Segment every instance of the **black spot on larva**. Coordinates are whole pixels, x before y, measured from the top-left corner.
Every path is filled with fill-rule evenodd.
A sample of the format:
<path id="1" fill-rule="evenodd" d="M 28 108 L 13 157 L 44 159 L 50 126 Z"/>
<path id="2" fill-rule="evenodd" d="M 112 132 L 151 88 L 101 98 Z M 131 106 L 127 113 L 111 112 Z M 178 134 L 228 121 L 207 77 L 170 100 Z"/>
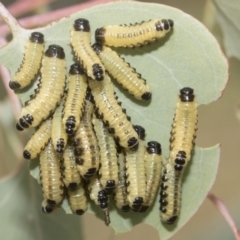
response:
<path id="1" fill-rule="evenodd" d="M 71 65 L 70 68 L 69 73 L 73 75 L 84 74 L 84 69 L 83 65 L 82 65 L 78 63 L 75 63 Z"/>
<path id="2" fill-rule="evenodd" d="M 170 19 L 168 19 L 169 24 L 172 29 L 174 25 L 174 21 Z"/>
<path id="3" fill-rule="evenodd" d="M 160 143 L 159 143 L 155 141 L 152 141 L 148 142 L 147 150 L 149 154 L 151 154 L 155 153 L 159 155 L 161 155 L 161 147 Z"/>
<path id="4" fill-rule="evenodd" d="M 168 205 L 168 201 L 164 200 L 166 199 L 161 199 L 160 202 L 162 206 L 167 206 Z"/>
<path id="5" fill-rule="evenodd" d="M 74 151 L 75 156 L 81 156 L 83 153 L 83 149 L 81 148 L 75 148 Z"/>
<path id="6" fill-rule="evenodd" d="M 93 50 L 98 54 L 100 54 L 102 50 L 102 45 L 98 44 L 99 43 L 94 43 L 92 46 Z"/>
<path id="7" fill-rule="evenodd" d="M 142 205 L 143 203 L 143 198 L 141 197 L 136 197 L 134 201 L 132 202 L 137 205 Z"/>
<path id="8" fill-rule="evenodd" d="M 168 195 L 166 192 L 162 191 L 161 190 L 160 195 L 162 198 L 166 198 Z"/>
<path id="9" fill-rule="evenodd" d="M 155 25 L 157 31 L 163 31 L 162 24 L 161 20 L 160 22 L 159 20 Z"/>
<path id="10" fill-rule="evenodd" d="M 50 47 L 46 50 L 45 55 L 48 57 L 56 57 L 60 59 L 64 59 L 65 57 L 64 49 L 60 46 L 55 44 L 51 45 L 48 46 Z"/>
<path id="11" fill-rule="evenodd" d="M 127 212 L 131 209 L 129 205 L 124 205 L 123 207 L 122 205 L 121 211 L 126 212 Z"/>
<path id="12" fill-rule="evenodd" d="M 168 30 L 170 27 L 168 21 L 169 20 L 164 19 L 160 20 L 162 21 L 162 25 L 164 29 L 164 30 Z"/>
<path id="13" fill-rule="evenodd" d="M 184 89 L 183 87 L 180 91 L 180 98 L 182 102 L 193 102 L 194 100 L 194 90 L 192 88 L 186 87 Z"/>
<path id="14" fill-rule="evenodd" d="M 161 189 L 163 190 L 167 190 L 168 186 L 166 184 L 165 186 L 163 182 L 161 185 Z M 167 180 L 166 179 L 166 181 L 167 181 Z"/>
<path id="15" fill-rule="evenodd" d="M 69 191 L 73 191 L 77 190 L 78 186 L 79 185 L 75 182 L 71 182 L 73 183 L 70 183 L 67 187 Z"/>
<path id="16" fill-rule="evenodd" d="M 185 159 L 181 158 L 176 158 L 175 161 L 176 164 L 180 165 L 184 165 L 185 163 Z"/>
<path id="17" fill-rule="evenodd" d="M 23 155 L 24 158 L 27 159 L 31 159 L 31 154 L 26 150 L 24 150 Z"/>
<path id="18" fill-rule="evenodd" d="M 87 90 L 85 100 L 90 102 L 94 104 L 94 99 L 91 93 L 91 90 L 88 86 Z"/>
<path id="19" fill-rule="evenodd" d="M 95 36 L 96 42 L 100 44 L 101 45 L 103 45 L 105 41 L 104 37 L 105 31 L 106 31 L 104 27 L 96 29 L 95 34 Z"/>
<path id="20" fill-rule="evenodd" d="M 152 94 L 150 93 L 152 92 L 146 92 L 141 96 L 142 100 L 147 100 L 151 99 Z"/>
<path id="21" fill-rule="evenodd" d="M 21 127 L 19 123 L 16 124 L 16 129 L 19 131 L 23 131 L 25 129 Z"/>
<path id="22" fill-rule="evenodd" d="M 104 78 L 104 73 L 102 67 L 98 64 L 93 64 L 92 68 L 93 74 L 94 75 L 96 80 L 98 81 L 102 81 Z"/>
<path id="23" fill-rule="evenodd" d="M 168 224 L 174 224 L 178 217 L 179 216 L 173 216 L 169 218 L 166 222 Z"/>
<path id="24" fill-rule="evenodd" d="M 95 168 L 91 168 L 87 170 L 89 171 L 85 174 L 84 175 L 83 177 L 86 179 L 89 179 L 93 177 L 96 173 L 97 169 Z"/>
<path id="25" fill-rule="evenodd" d="M 44 35 L 42 33 L 38 32 L 32 32 L 30 38 L 28 39 L 32 42 L 36 43 L 40 43 L 40 44 L 44 43 Z"/>
<path id="26" fill-rule="evenodd" d="M 149 208 L 149 206 L 142 206 L 139 212 L 146 212 Z"/>
<path id="27" fill-rule="evenodd" d="M 164 213 L 168 212 L 167 211 L 167 209 L 165 207 L 161 206 L 160 206 L 159 210 Z"/>
<path id="28" fill-rule="evenodd" d="M 142 140 L 146 139 L 145 138 L 145 129 L 142 127 L 138 125 L 135 125 L 133 126 L 138 135 L 138 137 Z"/>
<path id="29" fill-rule="evenodd" d="M 103 202 L 105 203 L 100 203 L 99 207 L 100 206 L 103 210 L 104 209 L 108 207 L 108 202 Z"/>
<path id="30" fill-rule="evenodd" d="M 56 201 L 49 199 L 47 199 L 47 203 L 49 203 L 51 205 L 56 205 Z"/>
<path id="31" fill-rule="evenodd" d="M 83 165 L 84 163 L 84 159 L 80 158 L 76 158 L 76 160 L 75 160 L 77 165 Z"/>
<path id="32" fill-rule="evenodd" d="M 10 81 L 9 83 L 9 87 L 13 90 L 20 88 L 22 86 L 16 81 Z"/>
<path id="33" fill-rule="evenodd" d="M 106 186 L 110 188 L 114 188 L 116 186 L 115 181 L 116 180 L 108 180 L 106 184 Z"/>
<path id="34" fill-rule="evenodd" d="M 74 27 L 75 31 L 79 31 L 90 32 L 90 27 L 89 22 L 88 20 L 83 18 L 78 18 L 80 19 L 76 19 L 74 23 Z"/>
<path id="35" fill-rule="evenodd" d="M 80 209 L 78 209 L 78 211 L 77 209 L 75 213 L 78 215 L 83 215 L 84 214 L 84 210 Z"/>
<path id="36" fill-rule="evenodd" d="M 163 182 L 167 182 L 168 180 L 168 179 L 164 174 L 161 179 L 162 179 Z"/>
<path id="37" fill-rule="evenodd" d="M 183 166 L 179 165 L 174 165 L 174 169 L 178 171 L 181 171 L 183 168 Z"/>

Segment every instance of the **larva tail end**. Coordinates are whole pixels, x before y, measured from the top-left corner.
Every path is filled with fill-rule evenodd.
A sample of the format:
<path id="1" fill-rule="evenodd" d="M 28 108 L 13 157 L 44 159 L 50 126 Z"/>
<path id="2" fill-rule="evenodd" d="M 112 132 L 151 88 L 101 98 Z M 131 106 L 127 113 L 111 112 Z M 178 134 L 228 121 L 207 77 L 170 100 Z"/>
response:
<path id="1" fill-rule="evenodd" d="M 141 97 L 142 100 L 150 100 L 152 95 L 152 93 L 150 92 L 145 92 Z"/>
<path id="2" fill-rule="evenodd" d="M 178 217 L 179 216 L 174 215 L 176 216 L 169 217 L 171 218 L 165 219 L 167 220 L 163 222 L 170 225 L 174 224 Z"/>

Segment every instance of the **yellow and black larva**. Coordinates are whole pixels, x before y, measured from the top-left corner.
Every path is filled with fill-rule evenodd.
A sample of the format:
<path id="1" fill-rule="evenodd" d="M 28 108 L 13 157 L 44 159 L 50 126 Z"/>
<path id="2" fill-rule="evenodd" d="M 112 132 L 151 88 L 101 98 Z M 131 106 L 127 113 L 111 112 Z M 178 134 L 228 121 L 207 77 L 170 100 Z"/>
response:
<path id="1" fill-rule="evenodd" d="M 109 133 L 108 129 L 104 124 L 100 118 L 100 117 L 97 113 L 93 119 L 93 123 L 97 138 L 99 147 L 100 149 L 100 159 L 99 176 L 101 184 L 106 192 L 108 194 L 112 194 L 118 182 L 118 175 L 117 152 L 113 135 Z"/>
<path id="2" fill-rule="evenodd" d="M 64 184 L 69 191 L 74 191 L 77 189 L 81 182 L 81 178 L 77 168 L 76 161 L 74 153 L 74 147 L 69 144 L 68 143 L 63 153 L 61 160 L 61 167 L 63 180 Z"/>
<path id="3" fill-rule="evenodd" d="M 128 148 L 132 150 L 136 150 L 138 146 L 138 135 L 134 129 L 132 124 L 122 108 L 118 103 L 115 97 L 114 92 L 113 86 L 109 76 L 105 73 L 104 81 L 99 82 L 92 80 L 89 81 L 89 85 L 92 91 L 92 94 L 94 98 L 96 107 L 97 107 L 98 111 L 103 117 L 104 122 L 108 125 L 115 137 L 124 148 Z"/>
<path id="4" fill-rule="evenodd" d="M 99 159 L 100 157 L 98 144 L 95 132 L 94 133 L 92 122 L 92 117 L 94 106 L 93 99 L 90 90 L 88 90 L 85 101 L 85 106 L 81 120 L 79 126 L 72 139 L 72 143 L 75 149 L 74 151 L 76 158 L 77 167 L 81 176 L 86 179 L 93 177 L 96 173 L 99 167 Z"/>
<path id="5" fill-rule="evenodd" d="M 64 107 L 64 103 L 66 98 L 66 94 L 65 94 L 61 101 L 59 106 L 56 109 L 53 116 L 52 124 L 52 128 L 51 135 L 53 146 L 55 150 L 58 155 L 62 155 L 63 152 L 66 146 L 68 138 L 68 136 L 65 130 L 62 119 L 62 112 Z"/>
<path id="6" fill-rule="evenodd" d="M 99 81 L 103 80 L 105 71 L 103 66 L 99 58 L 95 52 L 93 50 L 91 46 L 90 39 L 91 35 L 90 34 L 90 28 L 89 21 L 85 19 L 81 18 L 80 18 L 76 20 L 75 21 L 74 26 L 72 31 L 71 32 L 71 42 L 74 52 L 78 59 L 83 65 L 86 71 L 87 75 L 93 79 Z"/>
<path id="7" fill-rule="evenodd" d="M 44 49 L 44 36 L 42 33 L 38 32 L 32 32 L 26 47 L 22 64 L 9 83 L 9 87 L 14 90 L 15 89 L 21 89 L 27 86 L 33 81 L 37 74 L 39 70 Z"/>
<path id="8" fill-rule="evenodd" d="M 109 47 L 98 45 L 100 44 L 94 43 L 93 48 L 100 58 L 105 68 L 112 77 L 117 80 L 118 83 L 122 85 L 124 89 L 128 90 L 130 94 L 134 96 L 136 99 L 141 100 L 149 100 L 151 97 L 151 92 L 150 87 L 146 84 L 146 80 L 142 78 L 140 74 L 136 72 L 136 70 L 129 65 L 131 64 L 128 63 Z"/>
<path id="9" fill-rule="evenodd" d="M 68 86 L 68 91 L 66 101 L 64 105 L 63 119 L 63 123 L 65 127 L 66 132 L 68 135 L 72 135 L 76 130 L 79 125 L 80 121 L 80 118 L 82 114 L 82 110 L 86 93 L 87 87 L 87 77 L 84 72 L 83 66 L 78 63 L 74 63 L 76 64 L 71 65 L 69 73 Z"/>
<path id="10" fill-rule="evenodd" d="M 51 139 L 45 148 L 41 153 L 40 156 L 40 179 L 42 188 L 43 196 L 46 202 L 49 206 L 49 207 L 53 208 L 61 202 L 63 198 L 64 192 L 64 186 L 62 180 L 60 168 L 60 163 L 58 158 L 53 148 L 52 142 Z"/>
<path id="11" fill-rule="evenodd" d="M 146 194 L 146 180 L 144 163 L 145 145 L 145 130 L 143 127 L 135 125 L 134 128 L 138 134 L 139 138 L 139 146 L 137 150 L 138 151 L 129 151 L 131 150 L 126 151 L 126 165 L 125 163 L 126 170 L 126 177 L 127 193 L 127 198 L 131 207 L 133 211 L 140 211 L 141 207 L 145 200 Z"/>
<path id="12" fill-rule="evenodd" d="M 130 208 L 128 199 L 127 198 L 127 187 L 125 183 L 125 176 L 126 170 L 125 165 L 126 161 L 125 160 L 125 156 L 123 150 L 118 143 L 117 145 L 116 143 L 118 155 L 118 166 L 119 170 L 118 175 L 118 183 L 114 191 L 114 200 L 117 207 L 119 209 L 124 212 L 128 212 L 131 208 Z"/>
<path id="13" fill-rule="evenodd" d="M 172 29 L 174 24 L 173 20 L 169 19 L 155 19 L 144 22 L 132 24 L 128 25 L 130 26 L 124 25 L 125 26 L 119 25 L 105 26 L 97 29 L 95 32 L 95 38 L 97 43 L 104 45 L 115 47 L 138 47 L 155 41 L 163 37 Z"/>
<path id="14" fill-rule="evenodd" d="M 104 213 L 104 217 L 105 223 L 107 226 L 110 224 L 110 218 L 108 208 L 108 196 L 105 191 L 102 187 L 99 179 L 98 176 L 95 175 L 94 177 L 90 179 L 90 181 L 88 185 L 88 189 L 90 196 L 90 198 L 94 201 L 96 205 L 99 205 L 102 209 Z"/>
<path id="15" fill-rule="evenodd" d="M 85 211 L 86 211 L 88 207 L 87 206 L 87 199 L 85 193 L 85 192 L 84 188 L 81 183 L 75 191 L 69 191 L 68 189 L 68 201 L 71 209 L 73 213 L 74 213 L 78 215 L 83 215 Z"/>
<path id="16" fill-rule="evenodd" d="M 144 158 L 145 167 L 146 183 L 146 195 L 145 200 L 141 209 L 140 212 L 144 212 L 153 204 L 159 185 L 161 177 L 162 167 L 161 144 L 155 141 L 150 141 L 152 142 L 148 142 Z"/>
<path id="17" fill-rule="evenodd" d="M 32 159 L 36 158 L 39 153 L 44 149 L 51 137 L 52 119 L 50 118 L 43 122 L 30 139 L 24 149 L 23 153 L 23 157 L 26 159 Z"/>
<path id="18" fill-rule="evenodd" d="M 181 204 L 181 193 L 182 177 L 187 163 L 191 158 L 195 138 L 195 134 L 197 127 L 197 105 L 195 101 L 194 90 L 188 87 L 186 87 L 182 89 L 181 88 L 180 93 L 179 100 L 177 104 L 171 135 L 170 144 L 171 142 L 170 151 L 170 156 L 167 160 L 167 162 L 164 166 L 160 195 L 160 201 L 161 219 L 164 223 L 171 224 L 175 222 L 179 215 Z"/>
<path id="19" fill-rule="evenodd" d="M 63 48 L 57 45 L 50 45 L 43 57 L 41 71 L 42 80 L 41 81 L 41 87 L 36 96 L 36 97 L 29 101 L 28 105 L 23 108 L 22 109 L 20 116 L 16 125 L 17 130 L 21 131 L 25 128 L 38 126 L 42 120 L 46 119 L 55 109 L 59 103 L 64 92 L 66 73 L 66 65 L 65 56 Z"/>

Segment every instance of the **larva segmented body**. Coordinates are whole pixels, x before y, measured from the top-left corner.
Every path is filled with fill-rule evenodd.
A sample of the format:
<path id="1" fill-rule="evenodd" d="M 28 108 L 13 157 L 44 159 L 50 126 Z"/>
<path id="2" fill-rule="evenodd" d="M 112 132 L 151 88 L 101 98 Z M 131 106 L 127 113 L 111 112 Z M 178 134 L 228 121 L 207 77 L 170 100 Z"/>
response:
<path id="1" fill-rule="evenodd" d="M 52 128 L 51 135 L 53 146 L 55 150 L 58 155 L 62 155 L 63 152 L 66 146 L 68 138 L 68 136 L 65 130 L 62 120 L 62 112 L 64 107 L 64 103 L 66 98 L 66 93 L 60 103 L 60 104 L 56 109 L 53 116 L 52 124 Z"/>
<path id="2" fill-rule="evenodd" d="M 94 201 L 96 205 L 99 205 L 102 209 L 104 213 L 104 217 L 105 223 L 107 226 L 110 224 L 110 220 L 108 208 L 108 196 L 105 191 L 102 187 L 100 181 L 96 175 L 94 177 L 90 179 L 90 181 L 88 185 L 88 189 L 90 196 L 90 198 Z"/>
<path id="3" fill-rule="evenodd" d="M 117 152 L 115 144 L 115 141 L 113 137 L 108 131 L 108 129 L 104 124 L 101 119 L 100 119 L 95 116 L 93 119 L 94 130 L 95 130 L 100 150 L 100 160 L 99 175 L 100 181 L 103 187 L 107 194 L 112 194 L 116 185 L 118 182 L 118 173 L 117 156 Z"/>
<path id="4" fill-rule="evenodd" d="M 179 215 L 181 203 L 181 193 L 182 177 L 188 161 L 190 160 L 193 148 L 195 138 L 195 134 L 197 127 L 197 105 L 195 101 L 195 98 L 193 89 L 187 87 L 180 90 L 180 94 L 176 109 L 174 120 L 172 127 L 170 143 L 170 156 L 167 160 L 167 162 L 164 167 L 164 174 L 162 180 L 160 195 L 160 203 L 161 217 L 162 221 L 168 224 L 172 224 L 175 222 Z"/>
<path id="5" fill-rule="evenodd" d="M 117 80 L 118 83 L 122 85 L 124 89 L 125 89 L 138 100 L 149 100 L 151 97 L 151 91 L 149 85 L 146 84 L 146 80 L 142 78 L 140 74 L 136 72 L 136 70 L 129 65 L 131 64 L 128 63 L 115 52 L 108 47 L 99 45 L 99 44 L 94 43 L 93 48 L 99 56 L 105 68 L 112 77 Z"/>
<path id="6" fill-rule="evenodd" d="M 76 161 L 74 153 L 74 148 L 69 144 L 68 144 L 65 149 L 62 156 L 61 161 L 61 166 L 63 181 L 66 187 L 69 191 L 75 191 L 78 187 L 80 185 L 81 181 L 80 175 L 77 169 Z"/>
<path id="7" fill-rule="evenodd" d="M 32 159 L 36 158 L 39 153 L 44 149 L 51 137 L 52 119 L 50 118 L 43 122 L 30 139 L 24 149 L 23 153 L 23 157 L 26 159 Z"/>
<path id="8" fill-rule="evenodd" d="M 125 175 L 126 171 L 125 164 L 125 156 L 123 152 L 123 149 L 119 146 L 117 147 L 118 151 L 118 165 L 119 169 L 118 178 L 118 183 L 114 191 L 114 198 L 117 208 L 124 212 L 128 212 L 131 208 L 130 208 L 128 199 L 127 198 L 127 188 L 125 182 Z"/>
<path id="9" fill-rule="evenodd" d="M 85 107 L 83 113 L 79 126 L 73 137 L 72 142 L 75 149 L 74 151 L 76 158 L 77 167 L 81 176 L 86 179 L 93 177 L 96 173 L 99 167 L 99 159 L 100 157 L 98 144 L 97 139 L 95 133 L 93 129 L 92 121 L 92 117 L 94 106 L 92 96 L 90 91 L 88 91 L 86 97 L 85 103 Z"/>
<path id="10" fill-rule="evenodd" d="M 91 47 L 90 38 L 90 28 L 89 21 L 85 19 L 81 18 L 80 18 L 76 20 L 75 19 L 74 27 L 72 31 L 71 32 L 71 42 L 74 52 L 78 59 L 84 66 L 85 69 L 88 76 L 95 80 L 99 81 L 103 80 L 104 76 L 104 68 L 99 58 L 96 53 L 95 53 Z"/>
<path id="11" fill-rule="evenodd" d="M 40 156 L 40 177 L 43 195 L 44 198 L 49 206 L 53 208 L 61 202 L 63 198 L 64 192 L 64 186 L 62 180 L 60 168 L 60 163 L 58 158 L 53 148 L 52 142 L 51 139 L 45 148 L 41 153 Z"/>
<path id="12" fill-rule="evenodd" d="M 99 82 L 92 80 L 89 81 L 89 85 L 92 90 L 92 94 L 94 98 L 96 106 L 97 106 L 99 114 L 103 116 L 103 120 L 107 123 L 109 128 L 111 129 L 111 133 L 114 133 L 114 135 L 122 146 L 125 148 L 128 148 L 132 150 L 136 150 L 138 146 L 138 136 L 127 116 L 123 111 L 122 107 L 118 103 L 115 97 L 114 92 L 113 86 L 109 77 L 106 73 L 103 81 Z"/>
<path id="13" fill-rule="evenodd" d="M 29 101 L 28 105 L 23 108 L 22 109 L 20 116 L 16 125 L 17 130 L 21 131 L 25 128 L 38 126 L 42 120 L 46 119 L 55 109 L 59 103 L 63 94 L 65 85 L 66 71 L 66 67 L 65 56 L 63 48 L 57 45 L 50 45 L 44 56 L 42 61 L 41 74 L 42 78 L 41 83 L 41 87 L 36 96 L 36 97 Z"/>
<path id="14" fill-rule="evenodd" d="M 144 163 L 145 145 L 145 140 L 144 142 L 145 134 L 145 129 L 140 126 L 134 126 L 134 127 L 137 132 L 139 136 L 139 146 L 137 150 L 138 151 L 126 151 L 126 176 L 127 194 L 128 192 L 127 198 L 133 211 L 140 211 L 141 207 L 145 200 L 146 194 L 146 180 Z"/>
<path id="15" fill-rule="evenodd" d="M 173 28 L 174 22 L 170 19 L 154 19 L 156 20 L 151 20 L 144 22 L 121 26 L 121 25 L 106 26 L 99 28 L 95 31 L 95 38 L 97 43 L 104 45 L 115 47 L 138 47 L 155 41 L 163 37 Z"/>
<path id="16" fill-rule="evenodd" d="M 21 65 L 17 72 L 15 74 L 12 79 L 9 83 L 9 87 L 14 90 L 15 89 L 21 89 L 27 86 L 33 81 L 37 74 L 39 70 L 43 53 L 44 47 L 44 36 L 42 33 L 38 32 L 32 32 L 26 47 L 23 60 Z"/>
<path id="17" fill-rule="evenodd" d="M 148 142 L 148 145 L 145 153 L 144 160 L 145 165 L 146 183 L 146 197 L 142 207 L 140 211 L 145 212 L 153 203 L 157 192 L 161 177 L 162 163 L 161 150 L 161 146 L 158 142 L 154 141 L 150 141 L 152 142 Z"/>
<path id="18" fill-rule="evenodd" d="M 68 201 L 71 209 L 73 213 L 77 214 L 78 215 L 83 215 L 85 211 L 86 211 L 88 207 L 87 206 L 87 199 L 85 193 L 85 191 L 82 185 L 81 183 L 75 191 L 68 191 Z"/>
<path id="19" fill-rule="evenodd" d="M 65 104 L 64 105 L 63 123 L 65 127 L 66 132 L 68 135 L 72 135 L 76 130 L 79 125 L 80 121 L 80 118 L 82 114 L 82 110 L 86 93 L 87 87 L 87 77 L 84 72 L 83 66 L 77 63 L 76 63 L 72 65 L 69 72 L 68 91 L 68 92 Z"/>

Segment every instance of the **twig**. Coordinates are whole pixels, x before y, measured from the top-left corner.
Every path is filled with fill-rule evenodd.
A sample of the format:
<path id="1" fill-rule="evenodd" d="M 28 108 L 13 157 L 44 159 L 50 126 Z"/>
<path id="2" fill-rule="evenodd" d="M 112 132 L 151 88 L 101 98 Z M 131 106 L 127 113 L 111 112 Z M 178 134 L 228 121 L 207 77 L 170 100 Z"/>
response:
<path id="1" fill-rule="evenodd" d="M 87 2 L 79 4 L 74 5 L 67 8 L 64 8 L 54 11 L 43 14 L 33 16 L 25 18 L 19 20 L 19 24 L 25 28 L 31 28 L 41 26 L 43 26 L 50 22 L 57 20 L 61 18 L 69 15 L 80 10 L 93 6 L 104 3 L 110 2 L 113 0 L 92 0 Z M 9 35 L 9 28 L 5 25 L 1 25 L 0 28 L 0 32 L 2 37 L 5 37 L 8 33 Z M 5 9 L 4 11 L 3 7 L 4 8 L 2 4 L 0 2 L 0 13 L 2 16 L 2 12 L 6 14 L 7 10 Z M 5 18 L 7 21 L 6 17 Z"/>
<path id="2" fill-rule="evenodd" d="M 0 66 L 0 75 L 2 79 L 4 85 L 8 96 L 10 100 L 12 103 L 14 111 L 15 116 L 18 117 L 21 109 L 21 105 L 19 100 L 17 96 L 14 92 L 14 91 L 9 88 L 8 84 L 11 77 L 9 72 L 8 69 L 1 65 Z M 4 38 L 0 38 L 0 47 L 6 44 L 7 43 L 5 39 Z"/>
<path id="3" fill-rule="evenodd" d="M 233 219 L 225 205 L 220 199 L 213 194 L 212 193 L 208 193 L 208 197 L 214 204 L 217 207 L 221 214 L 222 214 L 229 225 L 233 232 L 236 240 L 240 240 L 240 233 Z"/>

